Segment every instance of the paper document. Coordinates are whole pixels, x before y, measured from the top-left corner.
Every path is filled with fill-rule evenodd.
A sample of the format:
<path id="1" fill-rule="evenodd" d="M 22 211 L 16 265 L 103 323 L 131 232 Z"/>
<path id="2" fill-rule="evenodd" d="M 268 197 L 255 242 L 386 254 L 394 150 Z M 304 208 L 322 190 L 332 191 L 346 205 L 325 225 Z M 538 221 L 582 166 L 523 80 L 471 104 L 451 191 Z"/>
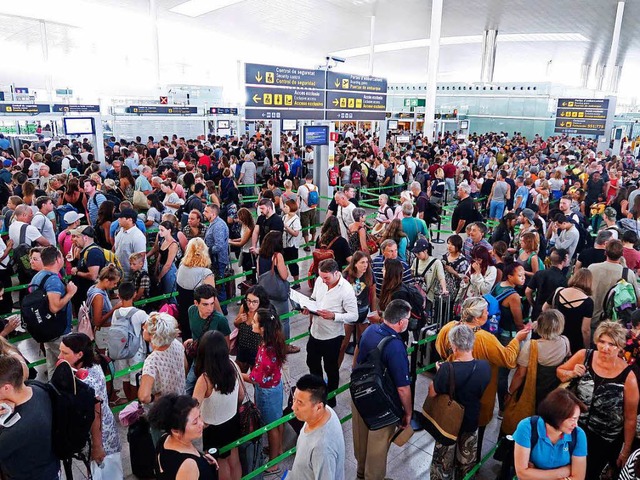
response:
<path id="1" fill-rule="evenodd" d="M 301 306 L 301 308 L 307 308 L 310 313 L 316 314 L 318 309 L 316 301 L 311 299 L 305 295 L 302 294 L 297 291 L 292 289 L 290 292 L 290 299 Z"/>

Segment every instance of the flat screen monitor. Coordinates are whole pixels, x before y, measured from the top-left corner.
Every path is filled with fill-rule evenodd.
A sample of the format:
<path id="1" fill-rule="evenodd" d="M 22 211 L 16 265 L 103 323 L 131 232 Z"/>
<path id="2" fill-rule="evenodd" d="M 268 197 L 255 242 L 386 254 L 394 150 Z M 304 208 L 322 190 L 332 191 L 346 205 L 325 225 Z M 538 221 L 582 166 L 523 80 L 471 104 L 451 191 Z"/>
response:
<path id="1" fill-rule="evenodd" d="M 464 120 L 460 121 L 460 129 L 463 130 L 468 130 L 469 126 L 469 122 L 467 120 Z"/>
<path id="2" fill-rule="evenodd" d="M 303 135 L 304 133 L 304 144 L 310 146 L 329 145 L 329 126 L 304 126 Z"/>
<path id="3" fill-rule="evenodd" d="M 63 118 L 65 133 L 68 135 L 84 135 L 95 134 L 94 119 L 90 117 L 75 117 L 71 118 Z"/>
<path id="4" fill-rule="evenodd" d="M 217 127 L 219 129 L 229 129 L 229 121 L 227 120 L 218 120 Z"/>
<path id="5" fill-rule="evenodd" d="M 396 120 L 388 120 L 388 122 L 387 124 L 388 130 L 394 130 L 398 129 L 398 121 Z"/>
<path id="6" fill-rule="evenodd" d="M 283 119 L 282 122 L 282 130 L 285 131 L 293 131 L 297 130 L 297 120 L 291 120 Z"/>

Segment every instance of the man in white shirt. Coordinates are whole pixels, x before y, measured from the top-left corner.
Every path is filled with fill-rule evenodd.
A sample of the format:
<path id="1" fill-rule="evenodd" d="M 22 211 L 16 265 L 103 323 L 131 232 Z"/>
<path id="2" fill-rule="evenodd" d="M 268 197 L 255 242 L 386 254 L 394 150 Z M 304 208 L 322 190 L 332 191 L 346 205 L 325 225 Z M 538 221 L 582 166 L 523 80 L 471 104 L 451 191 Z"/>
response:
<path id="1" fill-rule="evenodd" d="M 117 217 L 121 229 L 117 234 L 114 242 L 115 254 L 119 260 L 125 275 L 125 279 L 129 280 L 131 271 L 129 257 L 135 253 L 146 253 L 146 236 L 136 227 L 137 213 L 134 209 L 124 209 Z M 143 268 L 146 270 L 147 266 L 145 259 L 145 264 Z"/>
<path id="2" fill-rule="evenodd" d="M 47 246 L 51 244 L 40 232 L 35 226 L 30 225 L 34 215 L 30 206 L 23 204 L 17 206 L 14 212 L 14 219 L 9 228 L 9 237 L 13 242 L 14 248 L 20 245 L 20 235 L 23 225 L 27 225 L 25 232 L 25 237 L 24 242 L 32 246 L 34 242 L 42 246 Z"/>
<path id="3" fill-rule="evenodd" d="M 47 196 L 41 196 L 36 199 L 36 205 L 38 212 L 32 217 L 31 225 L 37 228 L 41 235 L 46 238 L 50 245 L 56 245 L 56 238 L 55 229 L 53 224 L 49 217 L 49 216 L 54 210 L 52 199 Z"/>
<path id="4" fill-rule="evenodd" d="M 339 387 L 339 367 L 338 360 L 341 346 L 344 336 L 344 323 L 355 323 L 358 318 L 357 300 L 353 288 L 347 280 L 341 275 L 338 264 L 334 259 L 327 259 L 320 262 L 319 267 L 319 277 L 315 284 L 311 298 L 316 301 L 318 311 L 310 315 L 311 319 L 310 337 L 307 346 L 307 365 L 312 375 L 323 376 L 323 364 L 327 379 L 328 390 L 333 391 Z M 336 401 L 335 397 L 327 402 L 329 406 L 335 407 Z M 309 313 L 305 308 L 305 313 Z"/>
<path id="5" fill-rule="evenodd" d="M 311 191 L 318 192 L 318 201 L 319 203 L 319 194 L 318 187 L 313 184 L 313 174 L 310 173 L 305 176 L 305 183 L 298 188 L 298 199 L 300 207 L 300 217 L 301 227 L 307 230 L 303 230 L 303 236 L 306 244 L 313 241 L 316 230 L 314 226 L 317 222 L 317 208 L 319 204 L 310 201 L 309 196 Z M 305 247 L 304 251 L 310 251 L 310 247 Z"/>
<path id="6" fill-rule="evenodd" d="M 353 212 L 356 207 L 352 202 L 350 202 L 346 194 L 342 192 L 335 193 L 335 198 L 337 205 L 337 210 L 336 215 L 338 219 L 342 237 L 348 238 L 349 226 L 354 223 Z"/>

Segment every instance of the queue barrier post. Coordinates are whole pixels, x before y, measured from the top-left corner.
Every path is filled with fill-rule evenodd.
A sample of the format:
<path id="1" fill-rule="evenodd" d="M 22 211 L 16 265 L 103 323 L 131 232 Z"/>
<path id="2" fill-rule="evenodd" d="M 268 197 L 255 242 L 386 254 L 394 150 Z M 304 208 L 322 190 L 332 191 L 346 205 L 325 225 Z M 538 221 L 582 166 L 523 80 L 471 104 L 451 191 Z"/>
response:
<path id="1" fill-rule="evenodd" d="M 410 386 L 413 409 L 411 423 L 410 421 L 411 427 L 414 431 L 419 431 L 423 430 L 423 417 L 422 413 L 415 409 L 415 399 L 417 375 L 418 342 L 414 339 L 411 344 L 412 348 L 410 355 L 410 362 L 411 382 Z"/>
<path id="2" fill-rule="evenodd" d="M 444 240 L 440 238 L 441 230 L 442 217 L 440 216 L 439 216 L 437 229 L 436 232 L 437 232 L 436 239 L 432 240 L 432 242 L 436 244 L 440 244 L 444 243 Z M 445 194 L 446 196 L 446 191 Z"/>

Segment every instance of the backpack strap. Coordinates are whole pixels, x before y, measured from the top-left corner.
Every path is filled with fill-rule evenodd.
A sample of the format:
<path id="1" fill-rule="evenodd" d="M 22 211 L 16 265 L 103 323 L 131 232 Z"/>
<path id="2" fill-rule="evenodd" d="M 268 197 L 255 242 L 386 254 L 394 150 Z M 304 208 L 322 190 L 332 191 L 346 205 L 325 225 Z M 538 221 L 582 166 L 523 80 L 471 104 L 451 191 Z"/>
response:
<path id="1" fill-rule="evenodd" d="M 50 272 L 49 271 L 47 276 L 46 274 L 42 280 L 41 280 L 39 284 L 30 284 L 29 287 L 36 286 L 40 289 L 43 290 L 46 283 L 51 276 L 55 275 L 54 273 Z"/>
<path id="2" fill-rule="evenodd" d="M 29 224 L 26 224 L 26 223 L 21 226 L 20 231 L 19 240 L 19 244 L 23 244 L 26 243 L 26 231 L 29 225 Z"/>
<path id="3" fill-rule="evenodd" d="M 419 276 L 418 273 L 418 264 L 419 262 L 417 258 L 416 261 L 415 267 L 415 272 L 414 276 L 417 277 L 424 277 L 424 276 L 428 270 L 429 271 L 435 262 L 437 258 L 434 257 L 427 265 L 424 270 Z"/>
<path id="4" fill-rule="evenodd" d="M 628 267 L 624 267 L 622 273 L 622 279 L 629 283 L 628 276 L 629 272 L 629 268 Z"/>
<path id="5" fill-rule="evenodd" d="M 531 434 L 530 445 L 530 452 L 533 450 L 538 441 L 539 437 L 538 428 L 537 429 L 538 423 L 538 419 L 541 418 L 537 415 L 534 415 L 530 417 Z M 577 430 L 577 428 L 573 430 Z"/>
<path id="6" fill-rule="evenodd" d="M 500 294 L 496 296 L 496 299 L 499 303 L 517 291 L 513 287 L 509 287 L 501 293 Z"/>

